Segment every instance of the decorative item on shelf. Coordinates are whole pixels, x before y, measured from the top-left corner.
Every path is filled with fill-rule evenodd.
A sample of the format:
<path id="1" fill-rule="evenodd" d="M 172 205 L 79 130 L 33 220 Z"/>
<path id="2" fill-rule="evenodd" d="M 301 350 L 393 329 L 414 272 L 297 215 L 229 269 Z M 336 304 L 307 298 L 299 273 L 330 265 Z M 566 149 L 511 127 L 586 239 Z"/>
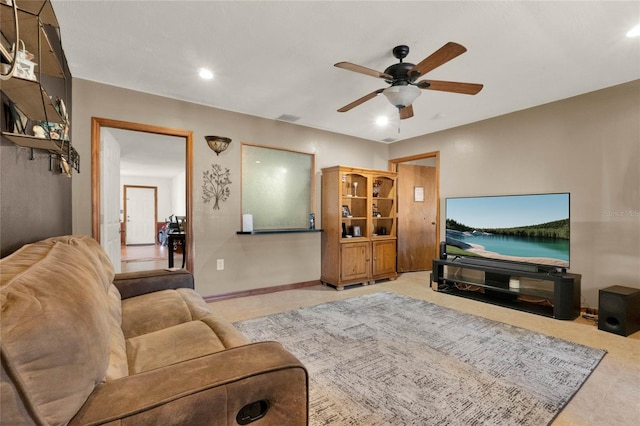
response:
<path id="1" fill-rule="evenodd" d="M 361 227 L 359 226 L 354 226 L 353 225 L 352 230 L 353 237 L 361 237 Z"/>
<path id="2" fill-rule="evenodd" d="M 39 138 L 44 138 L 52 140 L 64 141 L 68 141 L 69 137 L 68 133 L 69 129 L 68 125 L 63 123 L 45 122 L 41 122 L 38 124 L 33 126 L 32 130 L 35 136 Z"/>
<path id="3" fill-rule="evenodd" d="M 353 196 L 356 197 L 358 196 L 357 193 L 358 182 L 354 182 L 353 185 Z"/>
<path id="4" fill-rule="evenodd" d="M 509 288 L 512 289 L 519 289 L 520 287 L 520 281 L 519 277 L 511 277 L 509 281 Z"/>
<path id="5" fill-rule="evenodd" d="M 9 113 L 7 118 L 8 120 L 7 127 L 7 131 L 19 134 L 26 134 L 26 127 L 28 119 L 25 115 L 20 112 L 15 103 L 9 100 L 8 105 Z"/>
<path id="6" fill-rule="evenodd" d="M 342 217 L 343 217 L 347 218 L 352 217 L 349 206 L 347 205 L 343 205 L 342 208 Z"/>
<path id="7" fill-rule="evenodd" d="M 376 204 L 373 204 L 373 217 L 381 217 L 381 213 L 378 210 L 378 208 Z"/>
<path id="8" fill-rule="evenodd" d="M 218 155 L 227 149 L 232 140 L 230 138 L 218 136 L 214 136 L 205 136 L 205 140 L 206 140 L 209 147 Z"/>
<path id="9" fill-rule="evenodd" d="M 38 125 L 34 125 L 32 129 L 33 132 L 35 137 L 44 139 L 45 137 L 46 139 L 46 132 L 42 126 Z"/>
<path id="10" fill-rule="evenodd" d="M 80 173 L 80 156 L 77 151 L 73 146 L 69 146 L 69 155 L 68 162 L 72 169 L 76 170 L 77 173 Z"/>
<path id="11" fill-rule="evenodd" d="M 58 112 L 63 120 L 63 122 L 67 124 L 69 123 L 69 119 L 68 114 L 65 103 L 64 103 L 63 99 L 57 97 L 55 103 L 55 107 Z"/>
<path id="12" fill-rule="evenodd" d="M 17 51 L 16 58 L 16 65 L 13 74 L 14 76 L 35 81 L 36 79 L 35 71 L 35 67 L 38 63 L 33 62 L 34 55 L 26 50 L 23 40 L 19 40 L 19 44 L 22 48 Z"/>
<path id="13" fill-rule="evenodd" d="M 60 162 L 61 170 L 66 176 L 70 178 L 72 177 L 71 173 L 71 169 L 67 161 L 64 156 L 60 156 Z"/>
<path id="14" fill-rule="evenodd" d="M 373 185 L 373 197 L 377 197 L 379 196 L 382 183 L 382 181 L 380 180 L 374 180 Z"/>
<path id="15" fill-rule="evenodd" d="M 310 213 L 310 218 L 309 229 L 314 230 L 315 228 L 315 215 L 314 213 Z"/>

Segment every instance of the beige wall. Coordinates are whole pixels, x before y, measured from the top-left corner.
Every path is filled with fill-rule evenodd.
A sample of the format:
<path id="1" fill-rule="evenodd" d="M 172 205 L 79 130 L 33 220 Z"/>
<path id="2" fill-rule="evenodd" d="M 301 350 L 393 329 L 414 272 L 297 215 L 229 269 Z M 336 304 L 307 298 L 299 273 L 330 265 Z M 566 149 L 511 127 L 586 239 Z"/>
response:
<path id="1" fill-rule="evenodd" d="M 640 288 L 640 80 L 603 90 L 433 134 L 395 143 L 390 146 L 390 158 L 399 158 L 429 151 L 440 151 L 440 182 L 441 216 L 444 212 L 444 198 L 456 196 L 489 195 L 558 192 L 571 192 L 571 272 L 582 274 L 582 295 L 589 306 L 597 307 L 598 289 L 613 285 L 622 285 Z"/>
<path id="2" fill-rule="evenodd" d="M 74 146 L 82 157 L 81 175 L 73 175 L 73 232 L 91 235 L 91 133 L 91 116 L 190 130 L 194 131 L 194 201 L 193 222 L 195 243 L 194 268 L 197 290 L 204 296 L 316 280 L 320 278 L 320 233 L 249 236 L 235 234 L 240 228 L 240 144 L 244 142 L 287 148 L 316 154 L 316 212 L 320 227 L 320 168 L 341 164 L 363 167 L 387 169 L 388 145 L 277 121 L 249 116 L 105 85 L 80 79 L 73 79 L 73 118 L 72 135 Z M 231 170 L 231 197 L 220 204 L 220 210 L 212 210 L 212 203 L 202 202 L 202 174 L 213 162 Z M 233 141 L 229 148 L 218 157 L 207 146 L 203 136 L 212 134 L 230 137 Z M 216 271 L 216 261 L 219 257 L 225 260 L 225 271 Z"/>
<path id="3" fill-rule="evenodd" d="M 626 285 L 640 288 L 640 122 L 640 80 L 630 83 L 422 137 L 387 145 L 266 119 L 262 119 L 82 80 L 73 79 L 73 142 L 82 157 L 82 173 L 73 179 L 73 232 L 90 234 L 90 121 L 93 116 L 194 130 L 194 196 L 195 272 L 198 291 L 207 295 L 315 280 L 320 277 L 320 236 L 316 234 L 237 236 L 240 225 L 240 143 L 244 141 L 316 153 L 317 213 L 319 213 L 320 169 L 337 164 L 386 169 L 387 159 L 440 150 L 440 200 L 452 196 L 571 192 L 571 272 L 583 274 L 582 293 L 586 304 L 597 307 L 598 289 L 613 285 Z M 216 212 L 201 199 L 202 174 L 213 162 L 231 170 L 231 196 Z M 203 137 L 208 133 L 233 138 L 230 148 L 218 157 L 207 147 Z M 225 258 L 225 271 L 216 271 L 216 258 Z"/>

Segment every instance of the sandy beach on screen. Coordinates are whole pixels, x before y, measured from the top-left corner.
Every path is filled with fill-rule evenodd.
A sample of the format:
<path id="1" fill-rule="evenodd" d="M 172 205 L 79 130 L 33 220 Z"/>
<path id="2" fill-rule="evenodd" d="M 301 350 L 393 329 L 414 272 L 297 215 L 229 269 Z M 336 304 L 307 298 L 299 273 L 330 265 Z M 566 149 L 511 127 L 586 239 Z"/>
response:
<path id="1" fill-rule="evenodd" d="M 568 262 L 558 259 L 538 257 L 524 257 L 510 256 L 488 251 L 482 245 L 465 242 L 472 247 L 466 249 L 466 251 L 485 257 L 489 257 L 497 259 L 521 262 L 544 264 L 562 267 L 569 267 Z"/>

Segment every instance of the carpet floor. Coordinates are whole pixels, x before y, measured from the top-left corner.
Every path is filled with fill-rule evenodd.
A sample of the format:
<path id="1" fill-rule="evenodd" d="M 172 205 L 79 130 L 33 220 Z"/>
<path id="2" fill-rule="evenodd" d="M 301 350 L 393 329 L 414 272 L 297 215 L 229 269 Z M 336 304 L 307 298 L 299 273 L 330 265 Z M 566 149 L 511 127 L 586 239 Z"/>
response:
<path id="1" fill-rule="evenodd" d="M 310 374 L 310 425 L 539 425 L 549 424 L 577 391 L 601 360 L 605 352 L 401 295 L 384 292 L 314 306 L 234 323 L 252 341 L 277 340 L 304 363 Z"/>

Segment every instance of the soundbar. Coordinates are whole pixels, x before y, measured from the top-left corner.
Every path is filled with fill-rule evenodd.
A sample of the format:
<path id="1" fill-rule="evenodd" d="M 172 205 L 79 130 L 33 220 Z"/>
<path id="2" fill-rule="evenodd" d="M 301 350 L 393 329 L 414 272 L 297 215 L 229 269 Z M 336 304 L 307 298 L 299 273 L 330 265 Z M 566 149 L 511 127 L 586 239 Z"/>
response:
<path id="1" fill-rule="evenodd" d="M 469 257 L 459 257 L 456 261 L 462 264 L 485 267 L 502 269 L 519 272 L 532 272 L 536 273 L 539 272 L 538 265 L 521 263 L 517 263 L 492 259 Z"/>

